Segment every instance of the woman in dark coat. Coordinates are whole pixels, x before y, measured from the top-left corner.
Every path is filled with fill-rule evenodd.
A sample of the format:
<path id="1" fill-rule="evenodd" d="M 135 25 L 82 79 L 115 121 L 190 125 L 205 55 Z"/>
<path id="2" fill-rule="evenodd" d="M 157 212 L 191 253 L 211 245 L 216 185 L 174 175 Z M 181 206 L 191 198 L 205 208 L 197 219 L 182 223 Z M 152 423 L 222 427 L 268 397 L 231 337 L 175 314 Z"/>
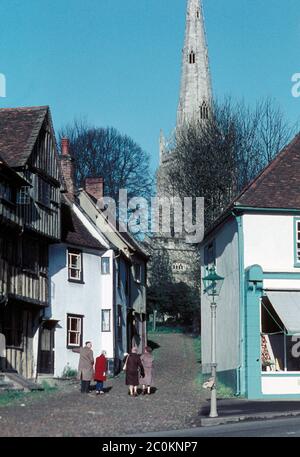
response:
<path id="1" fill-rule="evenodd" d="M 107 368 L 107 364 L 106 351 L 102 351 L 101 355 L 100 356 L 96 358 L 95 367 L 95 372 L 94 379 L 96 382 L 96 395 L 103 394 L 104 394 L 103 388 L 103 384 L 106 380 Z"/>
<path id="2" fill-rule="evenodd" d="M 140 371 L 140 375 L 144 377 L 144 369 L 140 357 L 137 353 L 137 348 L 133 347 L 130 353 L 125 360 L 126 366 L 126 383 L 129 387 L 129 395 L 137 397 L 137 388 L 139 384 L 139 369 Z"/>

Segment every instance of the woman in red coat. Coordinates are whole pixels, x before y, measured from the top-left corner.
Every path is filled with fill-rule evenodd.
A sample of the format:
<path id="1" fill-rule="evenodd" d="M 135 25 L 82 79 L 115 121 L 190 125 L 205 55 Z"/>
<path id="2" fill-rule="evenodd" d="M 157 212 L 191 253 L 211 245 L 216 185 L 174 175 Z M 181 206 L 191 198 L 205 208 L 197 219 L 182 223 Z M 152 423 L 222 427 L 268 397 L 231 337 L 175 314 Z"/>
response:
<path id="1" fill-rule="evenodd" d="M 96 395 L 103 394 L 104 394 L 103 388 L 103 384 L 105 380 L 106 382 L 107 364 L 106 351 L 102 351 L 101 355 L 100 356 L 96 358 L 95 367 L 95 374 L 94 379 L 96 382 Z"/>

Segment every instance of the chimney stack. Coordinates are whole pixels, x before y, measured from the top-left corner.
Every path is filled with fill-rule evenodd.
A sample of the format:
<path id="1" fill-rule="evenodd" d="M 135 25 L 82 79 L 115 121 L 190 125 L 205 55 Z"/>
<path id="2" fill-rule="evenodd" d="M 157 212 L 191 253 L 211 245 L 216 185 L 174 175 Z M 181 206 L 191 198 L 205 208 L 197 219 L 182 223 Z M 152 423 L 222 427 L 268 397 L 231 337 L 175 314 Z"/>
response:
<path id="1" fill-rule="evenodd" d="M 86 192 L 97 200 L 97 201 L 102 199 L 103 197 L 104 180 L 103 177 L 97 177 L 91 178 L 93 177 L 87 177 L 84 182 L 84 188 Z"/>
<path id="2" fill-rule="evenodd" d="M 62 155 L 69 155 L 69 139 L 65 137 L 61 139 L 61 149 Z"/>
<path id="3" fill-rule="evenodd" d="M 61 138 L 61 151 L 60 162 L 63 176 L 66 187 L 66 191 L 67 195 L 70 199 L 74 199 L 75 189 L 75 175 L 74 160 L 69 152 L 69 138 Z"/>

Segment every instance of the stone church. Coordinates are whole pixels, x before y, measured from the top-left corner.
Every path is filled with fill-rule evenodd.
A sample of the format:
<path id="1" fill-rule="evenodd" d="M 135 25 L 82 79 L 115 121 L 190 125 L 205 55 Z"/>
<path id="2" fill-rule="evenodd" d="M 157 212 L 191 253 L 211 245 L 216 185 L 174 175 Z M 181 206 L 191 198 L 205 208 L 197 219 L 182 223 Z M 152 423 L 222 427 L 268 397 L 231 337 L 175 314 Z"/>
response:
<path id="1" fill-rule="evenodd" d="M 181 83 L 176 126 L 173 133 L 173 138 L 176 138 L 176 133 L 186 124 L 195 119 L 205 122 L 209 117 L 212 104 L 212 94 L 207 43 L 205 31 L 203 12 L 201 0 L 187 0 L 185 40 L 182 55 Z M 173 283 L 183 283 L 195 290 L 200 291 L 200 268 L 197 247 L 186 242 L 185 236 L 174 233 L 171 228 L 170 233 L 159 233 L 152 237 L 150 243 L 151 259 L 148 276 L 150 286 L 156 284 L 164 278 Z M 174 141 L 167 142 L 161 130 L 159 145 L 160 160 L 157 175 L 157 198 L 168 197 L 172 203 L 172 198 L 176 196 L 176 188 L 171 190 L 166 178 L 167 172 L 174 162 L 174 146 L 169 145 Z"/>

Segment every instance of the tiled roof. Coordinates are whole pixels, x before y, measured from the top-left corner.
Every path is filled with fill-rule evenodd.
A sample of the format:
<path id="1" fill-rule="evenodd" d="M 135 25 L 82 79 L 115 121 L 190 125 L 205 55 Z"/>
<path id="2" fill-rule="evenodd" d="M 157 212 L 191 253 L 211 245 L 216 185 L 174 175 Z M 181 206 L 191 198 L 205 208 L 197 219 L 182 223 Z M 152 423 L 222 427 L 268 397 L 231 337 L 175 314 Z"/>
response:
<path id="1" fill-rule="evenodd" d="M 72 209 L 70 205 L 66 203 L 62 202 L 61 208 L 62 222 L 61 220 L 62 230 L 62 242 L 68 243 L 76 246 L 83 247 L 100 250 L 106 250 L 97 239 L 92 236 L 88 230 L 80 220 Z"/>
<path id="2" fill-rule="evenodd" d="M 48 111 L 48 106 L 40 106 L 38 107 L 14 108 L 8 108 L 0 109 L 0 150 L 3 158 L 9 166 L 14 167 L 24 166 L 31 152 L 43 122 Z"/>
<path id="3" fill-rule="evenodd" d="M 257 177 L 253 179 L 229 205 L 205 232 L 205 240 L 220 224 L 224 223 L 227 218 L 231 216 L 233 210 L 240 207 L 244 208 L 277 209 L 300 209 L 300 133 L 261 171 Z"/>
<path id="4" fill-rule="evenodd" d="M 134 249 L 138 255 L 147 259 L 149 258 L 149 256 L 142 247 L 136 239 L 127 231 L 125 231 L 119 232 L 116 226 L 114 226 L 116 230 L 116 234 L 117 232 L 123 239 L 126 243 L 130 245 L 130 247 Z M 97 206 L 97 199 L 92 195 L 85 191 L 88 196 L 94 204 L 100 213 L 104 212 Z M 109 238 L 109 233 L 107 235 Z"/>
<path id="5" fill-rule="evenodd" d="M 242 206 L 264 208 L 300 209 L 300 134 L 298 134 L 291 143 L 286 146 L 264 170 L 252 181 L 242 191 L 234 200 L 234 206 Z"/>

